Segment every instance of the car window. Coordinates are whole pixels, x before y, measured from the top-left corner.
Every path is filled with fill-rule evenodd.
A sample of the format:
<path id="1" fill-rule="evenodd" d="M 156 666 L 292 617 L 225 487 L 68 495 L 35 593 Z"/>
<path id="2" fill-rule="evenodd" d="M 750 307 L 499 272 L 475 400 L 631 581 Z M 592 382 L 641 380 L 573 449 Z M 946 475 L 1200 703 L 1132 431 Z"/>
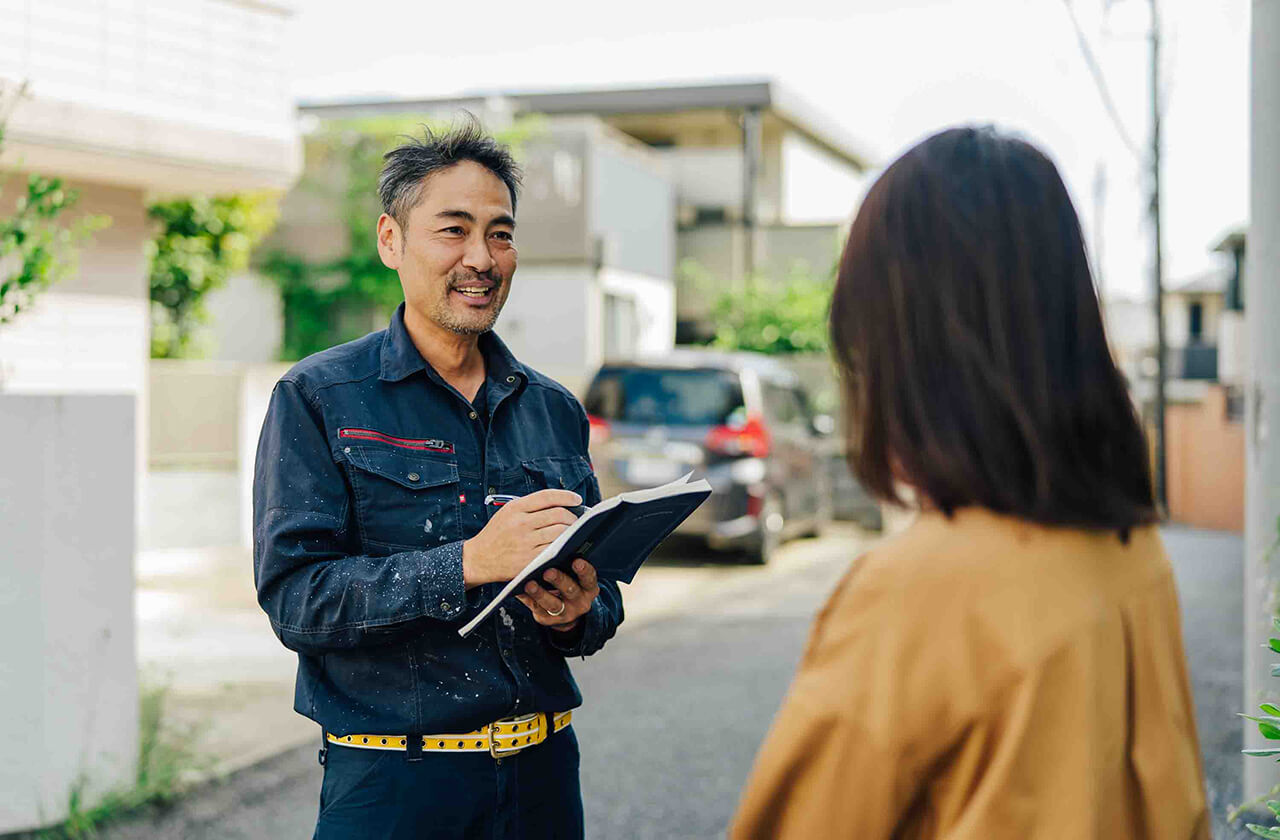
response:
<path id="1" fill-rule="evenodd" d="M 725 423 L 736 412 L 740 415 L 743 404 L 741 388 L 736 375 L 727 371 L 708 369 L 619 368 L 603 368 L 590 386 L 585 403 L 588 413 L 610 421 L 662 425 L 717 425 Z"/>

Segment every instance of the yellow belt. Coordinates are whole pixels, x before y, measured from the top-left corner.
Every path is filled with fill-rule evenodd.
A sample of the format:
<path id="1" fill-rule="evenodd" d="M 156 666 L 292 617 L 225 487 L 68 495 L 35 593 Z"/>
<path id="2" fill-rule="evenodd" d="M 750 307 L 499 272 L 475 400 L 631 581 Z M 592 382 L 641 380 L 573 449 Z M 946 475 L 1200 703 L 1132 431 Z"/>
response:
<path id="1" fill-rule="evenodd" d="M 572 712 L 561 712 L 553 715 L 537 713 L 499 720 L 483 728 L 461 734 L 423 735 L 422 751 L 475 752 L 487 752 L 495 758 L 506 757 L 526 748 L 541 743 L 570 724 Z M 365 749 L 405 751 L 408 738 L 403 735 L 374 735 L 356 734 L 340 736 L 327 732 L 328 743 Z"/>

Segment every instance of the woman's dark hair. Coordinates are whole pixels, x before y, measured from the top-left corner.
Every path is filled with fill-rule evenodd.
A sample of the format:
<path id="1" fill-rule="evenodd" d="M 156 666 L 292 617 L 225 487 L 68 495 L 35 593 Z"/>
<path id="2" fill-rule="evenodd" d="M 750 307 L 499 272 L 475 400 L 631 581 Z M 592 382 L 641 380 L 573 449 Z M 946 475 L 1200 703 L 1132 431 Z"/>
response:
<path id="1" fill-rule="evenodd" d="M 850 465 L 869 492 L 899 502 L 896 481 L 906 482 L 948 516 L 965 506 L 978 506 L 1041 523 L 1126 531 L 1156 518 L 1145 440 L 1124 383 L 1110 356 L 1079 223 L 1066 188 L 1054 164 L 1034 146 L 990 128 L 944 130 L 907 151 L 883 173 L 869 191 L 853 223 L 841 261 L 830 314 L 831 337 L 847 400 Z"/>

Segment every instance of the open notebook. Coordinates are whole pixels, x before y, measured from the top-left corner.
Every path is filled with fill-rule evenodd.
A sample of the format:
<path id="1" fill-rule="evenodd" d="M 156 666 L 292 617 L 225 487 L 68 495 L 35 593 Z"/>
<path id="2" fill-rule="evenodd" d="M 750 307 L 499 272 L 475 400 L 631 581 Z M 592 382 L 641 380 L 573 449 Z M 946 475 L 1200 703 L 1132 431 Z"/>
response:
<path id="1" fill-rule="evenodd" d="M 459 632 L 464 638 L 506 599 L 520 590 L 528 580 L 553 567 L 570 573 L 573 560 L 581 556 L 594 566 L 599 577 L 629 583 L 653 550 L 710 496 L 712 489 L 705 479 L 690 481 L 693 474 L 689 473 L 677 480 L 658 487 L 623 493 L 605 500 L 585 511 L 581 517 L 548 545 L 470 621 Z"/>

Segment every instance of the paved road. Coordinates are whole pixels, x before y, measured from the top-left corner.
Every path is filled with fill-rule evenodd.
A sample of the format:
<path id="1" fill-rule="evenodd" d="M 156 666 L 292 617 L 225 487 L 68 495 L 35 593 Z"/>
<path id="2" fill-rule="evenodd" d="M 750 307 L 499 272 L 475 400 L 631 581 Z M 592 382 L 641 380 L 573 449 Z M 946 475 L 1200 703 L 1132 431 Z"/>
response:
<path id="1" fill-rule="evenodd" d="M 1175 569 L 1183 615 L 1183 630 L 1197 707 L 1198 726 L 1215 837 L 1219 840 L 1233 840 L 1254 837 L 1242 828 L 1229 827 L 1224 816 L 1242 800 L 1242 730 L 1236 714 L 1243 706 L 1243 668 L 1243 542 L 1238 535 L 1171 527 L 1163 534 Z"/>
<path id="2" fill-rule="evenodd" d="M 789 546 L 781 574 L 723 571 L 724 591 L 710 595 L 705 587 L 678 611 L 624 632 L 602 655 L 573 665 L 589 704 L 574 718 L 583 748 L 582 774 L 589 835 L 594 840 L 669 840 L 721 837 L 749 765 L 797 663 L 812 615 L 845 566 L 850 552 L 848 534 Z M 1240 703 L 1241 541 L 1234 536 L 1172 529 L 1165 534 L 1177 570 L 1217 838 L 1245 837 L 1226 827 L 1222 814 L 1240 798 L 1239 728 L 1233 716 Z M 209 787 L 158 820 L 118 826 L 102 835 L 108 840 L 229 840 L 307 837 L 313 824 L 320 776 L 310 745 L 240 773 L 226 784 Z M 681 561 L 668 558 L 663 567 L 678 568 Z"/>

